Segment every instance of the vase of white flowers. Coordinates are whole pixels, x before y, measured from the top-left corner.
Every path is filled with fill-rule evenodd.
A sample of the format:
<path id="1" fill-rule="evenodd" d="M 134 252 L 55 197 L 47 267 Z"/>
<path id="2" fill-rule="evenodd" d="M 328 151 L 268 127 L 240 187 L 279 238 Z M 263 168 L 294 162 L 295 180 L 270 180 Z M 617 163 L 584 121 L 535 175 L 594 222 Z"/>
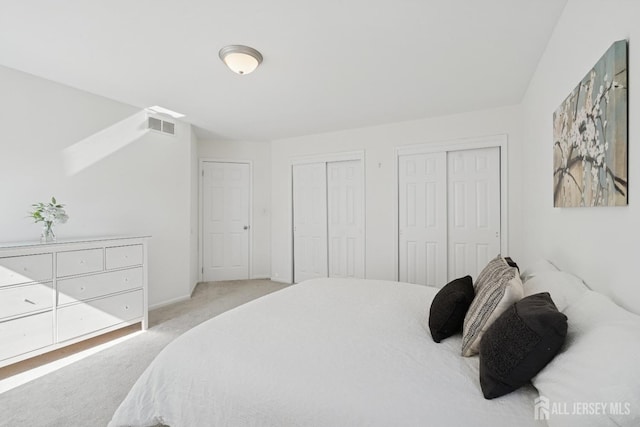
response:
<path id="1" fill-rule="evenodd" d="M 37 203 L 32 205 L 33 211 L 29 212 L 29 216 L 34 219 L 35 223 L 42 222 L 41 242 L 43 243 L 56 241 L 56 237 L 53 231 L 53 226 L 56 224 L 63 224 L 68 220 L 68 216 L 63 208 L 64 204 L 58 204 L 54 196 L 49 203 Z"/>

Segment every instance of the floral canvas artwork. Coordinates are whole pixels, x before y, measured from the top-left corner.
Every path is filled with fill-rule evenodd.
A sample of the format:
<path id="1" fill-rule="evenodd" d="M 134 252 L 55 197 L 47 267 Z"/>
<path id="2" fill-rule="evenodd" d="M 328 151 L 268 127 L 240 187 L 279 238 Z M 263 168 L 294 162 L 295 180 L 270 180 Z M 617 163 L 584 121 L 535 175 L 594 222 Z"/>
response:
<path id="1" fill-rule="evenodd" d="M 614 43 L 553 114 L 554 128 L 554 207 L 620 206 L 628 204 L 627 151 L 628 115 L 627 88 L 627 43 L 625 39 Z"/>

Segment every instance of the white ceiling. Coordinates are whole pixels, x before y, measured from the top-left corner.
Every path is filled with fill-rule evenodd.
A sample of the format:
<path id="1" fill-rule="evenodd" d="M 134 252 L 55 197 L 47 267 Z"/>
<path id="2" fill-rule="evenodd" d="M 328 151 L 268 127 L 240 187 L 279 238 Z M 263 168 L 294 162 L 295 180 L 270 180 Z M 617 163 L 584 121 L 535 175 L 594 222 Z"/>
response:
<path id="1" fill-rule="evenodd" d="M 159 105 L 187 114 L 185 120 L 197 126 L 202 137 L 226 139 L 267 140 L 435 116 L 519 103 L 563 8 L 567 0 L 324 0 L 311 2 L 302 0 L 0 0 L 0 64 L 139 107 Z M 251 75 L 239 76 L 228 70 L 218 58 L 218 49 L 229 44 L 245 44 L 260 50 L 265 62 Z"/>

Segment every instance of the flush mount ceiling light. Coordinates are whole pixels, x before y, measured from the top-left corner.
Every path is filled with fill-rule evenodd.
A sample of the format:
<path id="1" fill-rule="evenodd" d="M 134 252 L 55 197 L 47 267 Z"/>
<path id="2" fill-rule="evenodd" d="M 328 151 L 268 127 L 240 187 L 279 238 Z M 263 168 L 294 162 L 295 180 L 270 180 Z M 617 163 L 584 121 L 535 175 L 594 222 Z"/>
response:
<path id="1" fill-rule="evenodd" d="M 249 74 L 255 70 L 262 61 L 263 59 L 262 55 L 257 50 L 247 46 L 239 45 L 230 45 L 222 48 L 219 52 L 220 59 L 234 72 L 241 75 Z"/>

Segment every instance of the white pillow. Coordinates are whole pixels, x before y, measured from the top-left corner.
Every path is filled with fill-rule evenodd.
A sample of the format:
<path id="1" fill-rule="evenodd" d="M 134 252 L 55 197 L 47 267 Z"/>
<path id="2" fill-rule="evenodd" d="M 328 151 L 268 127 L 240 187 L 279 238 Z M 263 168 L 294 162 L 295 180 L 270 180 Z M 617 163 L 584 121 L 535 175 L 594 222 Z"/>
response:
<path id="1" fill-rule="evenodd" d="M 542 397 L 548 399 L 549 413 L 548 426 L 558 426 L 640 426 L 640 370 L 637 365 L 640 352 L 640 317 L 619 307 L 604 295 L 591 291 L 586 291 L 581 298 L 565 309 L 568 320 L 568 331 L 564 349 L 531 381 Z"/>
<path id="2" fill-rule="evenodd" d="M 549 261 L 545 259 L 540 259 L 535 262 L 523 270 L 521 274 L 521 280 L 524 282 L 537 275 L 544 272 L 554 272 L 559 270 L 554 264 Z"/>
<path id="3" fill-rule="evenodd" d="M 549 292 L 554 303 L 559 311 L 563 312 L 567 306 L 579 299 L 588 289 L 582 280 L 575 276 L 565 272 L 556 270 L 554 271 L 544 271 L 537 273 L 526 280 L 523 284 L 525 297 L 542 292 Z"/>

